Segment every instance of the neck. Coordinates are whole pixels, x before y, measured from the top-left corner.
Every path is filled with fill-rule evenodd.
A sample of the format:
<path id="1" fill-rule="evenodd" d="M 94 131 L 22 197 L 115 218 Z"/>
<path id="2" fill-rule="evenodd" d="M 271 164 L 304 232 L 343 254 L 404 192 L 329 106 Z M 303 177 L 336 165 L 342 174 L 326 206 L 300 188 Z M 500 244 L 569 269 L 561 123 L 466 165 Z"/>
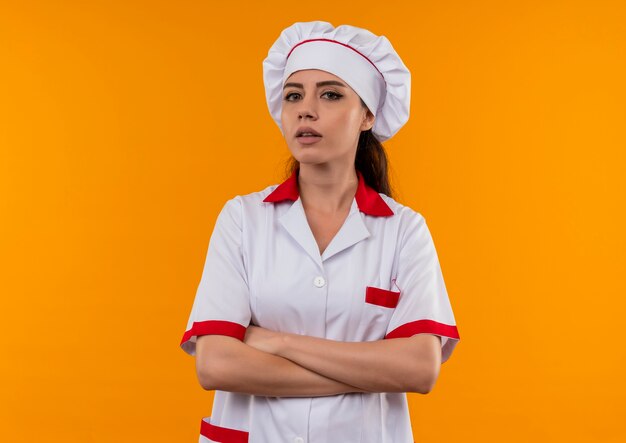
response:
<path id="1" fill-rule="evenodd" d="M 303 206 L 307 210 L 311 210 L 321 213 L 331 215 L 340 212 L 344 212 L 350 209 L 357 190 L 358 182 L 358 177 L 354 166 L 347 168 L 335 168 L 321 167 L 318 165 L 301 165 L 298 175 L 298 187 Z"/>

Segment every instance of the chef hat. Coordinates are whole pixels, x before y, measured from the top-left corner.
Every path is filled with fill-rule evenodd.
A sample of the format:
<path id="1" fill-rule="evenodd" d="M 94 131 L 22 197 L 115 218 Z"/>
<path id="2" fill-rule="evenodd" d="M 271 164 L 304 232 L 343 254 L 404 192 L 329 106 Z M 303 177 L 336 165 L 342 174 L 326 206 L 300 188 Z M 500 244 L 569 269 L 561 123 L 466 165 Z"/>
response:
<path id="1" fill-rule="evenodd" d="M 405 124 L 409 116 L 411 74 L 386 37 L 376 35 L 367 30 L 349 25 L 341 25 L 335 28 L 330 23 L 321 21 L 298 22 L 283 30 L 279 37 L 272 46 L 263 64 L 263 73 L 267 102 L 270 113 L 282 132 L 281 115 L 284 83 L 293 72 L 305 69 L 320 69 L 340 77 L 357 93 L 376 118 L 372 131 L 375 137 L 380 141 L 388 140 Z"/>

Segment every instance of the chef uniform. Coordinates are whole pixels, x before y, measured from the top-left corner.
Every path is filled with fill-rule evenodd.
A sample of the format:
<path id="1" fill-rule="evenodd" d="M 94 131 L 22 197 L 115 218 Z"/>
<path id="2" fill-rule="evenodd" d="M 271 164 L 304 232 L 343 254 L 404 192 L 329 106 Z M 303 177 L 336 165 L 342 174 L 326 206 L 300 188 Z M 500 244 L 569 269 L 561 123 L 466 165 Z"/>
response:
<path id="1" fill-rule="evenodd" d="M 272 330 L 350 342 L 358 342 L 407 337 L 422 333 L 438 335 L 441 339 L 442 364 L 448 359 L 460 338 L 431 234 L 421 214 L 370 187 L 359 170 L 357 190 L 345 222 L 321 255 L 308 223 L 298 191 L 299 168 L 287 179 L 257 192 L 233 197 L 224 204 L 218 216 L 209 243 L 205 264 L 186 329 L 180 344 L 185 352 L 194 356 L 197 336 L 209 334 L 227 335 L 243 341 L 248 325 L 253 324 Z M 277 397 L 249 395 L 216 390 L 211 416 L 202 419 L 199 442 L 250 443 L 413 443 L 406 393 L 352 393 L 315 397 Z M 294 24 L 282 32 L 263 64 L 269 110 L 280 128 L 280 101 L 282 85 L 291 73 L 301 69 L 323 69 L 340 77 L 351 86 L 371 109 L 377 110 L 373 133 L 381 141 L 389 138 L 407 121 L 410 92 L 410 74 L 385 37 L 378 37 L 366 30 L 345 25 L 334 28 L 330 23 L 317 21 Z"/>

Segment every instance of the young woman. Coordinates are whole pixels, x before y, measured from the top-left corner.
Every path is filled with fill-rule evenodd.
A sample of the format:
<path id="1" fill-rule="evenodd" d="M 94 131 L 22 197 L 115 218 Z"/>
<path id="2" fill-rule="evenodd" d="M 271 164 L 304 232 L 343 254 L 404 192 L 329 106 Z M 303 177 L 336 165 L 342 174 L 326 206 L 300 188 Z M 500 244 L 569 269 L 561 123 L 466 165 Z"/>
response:
<path id="1" fill-rule="evenodd" d="M 293 158 L 287 179 L 278 185 L 228 200 L 219 214 L 209 244 L 205 265 L 181 347 L 195 357 L 198 380 L 206 390 L 216 390 L 211 417 L 202 419 L 200 442 L 413 443 L 406 392 L 429 393 L 434 387 L 442 363 L 448 359 L 460 338 L 433 242 L 423 216 L 392 198 L 387 176 L 386 156 L 381 143 L 395 134 L 409 117 L 410 73 L 387 39 L 360 28 L 317 21 L 296 23 L 283 31 L 263 63 L 267 102 L 271 114 L 281 130 Z"/>

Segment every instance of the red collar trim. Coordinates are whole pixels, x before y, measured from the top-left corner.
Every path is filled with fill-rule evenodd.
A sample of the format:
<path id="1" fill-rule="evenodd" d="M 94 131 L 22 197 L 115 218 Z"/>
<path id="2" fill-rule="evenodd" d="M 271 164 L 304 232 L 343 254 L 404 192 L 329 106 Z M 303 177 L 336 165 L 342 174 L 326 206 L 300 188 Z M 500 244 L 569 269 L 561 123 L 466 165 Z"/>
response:
<path id="1" fill-rule="evenodd" d="M 355 197 L 359 210 L 366 214 L 374 216 L 392 216 L 394 213 L 377 191 L 366 184 L 361 172 L 357 168 L 358 181 L 358 185 Z M 299 197 L 298 184 L 297 180 L 300 169 L 295 169 L 289 178 L 282 183 L 263 200 L 265 202 L 278 202 L 286 200 L 296 201 Z"/>

